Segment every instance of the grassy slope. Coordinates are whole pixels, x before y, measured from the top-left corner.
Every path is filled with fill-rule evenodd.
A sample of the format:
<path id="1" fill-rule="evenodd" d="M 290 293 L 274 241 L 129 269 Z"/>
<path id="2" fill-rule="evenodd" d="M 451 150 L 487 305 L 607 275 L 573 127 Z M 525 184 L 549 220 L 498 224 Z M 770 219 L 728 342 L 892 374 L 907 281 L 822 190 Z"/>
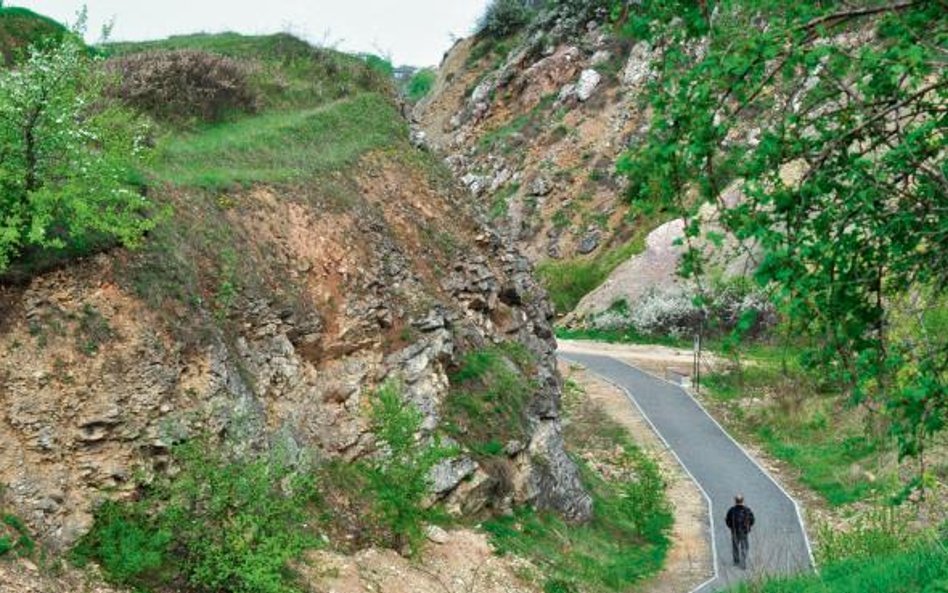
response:
<path id="1" fill-rule="evenodd" d="M 24 8 L 14 7 L 0 8 L 0 51 L 4 64 L 9 65 L 23 51 L 30 45 L 51 38 L 60 38 L 68 32 L 60 23 Z"/>
<path id="2" fill-rule="evenodd" d="M 763 445 L 768 452 L 796 469 L 802 482 L 820 494 L 830 505 L 835 506 L 893 494 L 898 484 L 893 444 L 882 426 L 877 427 L 863 409 L 848 405 L 844 395 L 805 372 L 798 364 L 799 353 L 794 351 L 785 353 L 781 349 L 757 346 L 747 354 L 740 371 L 720 372 L 704 379 L 705 393 L 724 416 L 733 431 Z"/>

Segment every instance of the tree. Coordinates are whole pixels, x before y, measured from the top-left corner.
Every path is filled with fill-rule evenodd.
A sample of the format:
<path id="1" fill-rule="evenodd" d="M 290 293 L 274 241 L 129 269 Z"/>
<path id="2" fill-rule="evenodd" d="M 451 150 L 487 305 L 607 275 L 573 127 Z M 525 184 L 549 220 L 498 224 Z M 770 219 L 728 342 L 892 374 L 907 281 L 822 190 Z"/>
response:
<path id="1" fill-rule="evenodd" d="M 134 115 L 104 98 L 105 74 L 76 39 L 69 39 L 47 48 L 32 48 L 28 59 L 17 68 L 0 72 L 0 273 L 17 258 L 46 249 L 79 254 L 115 242 L 134 246 L 155 223 L 148 216 L 151 207 L 135 183 L 137 169 L 148 152 L 141 128 Z"/>
<path id="2" fill-rule="evenodd" d="M 948 120 L 948 80 L 944 63 L 946 18 L 943 3 L 915 1 L 841 3 L 814 1 L 788 3 L 774 0 L 714 2 L 710 12 L 678 0 L 656 0 L 642 4 L 628 19 L 627 27 L 636 35 L 653 39 L 661 54 L 651 99 L 654 115 L 648 139 L 625 155 L 619 167 L 632 181 L 631 200 L 658 200 L 686 217 L 686 242 L 689 246 L 704 233 L 694 209 L 702 202 L 717 202 L 726 229 L 763 254 L 756 276 L 798 331 L 818 338 L 808 360 L 847 385 L 855 401 L 886 414 L 902 454 L 922 458 L 925 440 L 944 428 L 948 419 L 948 305 L 941 289 L 948 280 L 948 169 L 945 161 Z M 689 249 L 682 272 L 699 278 L 707 269 L 700 250 Z M 745 198 L 737 206 L 720 203 L 722 189 L 737 178 Z"/>

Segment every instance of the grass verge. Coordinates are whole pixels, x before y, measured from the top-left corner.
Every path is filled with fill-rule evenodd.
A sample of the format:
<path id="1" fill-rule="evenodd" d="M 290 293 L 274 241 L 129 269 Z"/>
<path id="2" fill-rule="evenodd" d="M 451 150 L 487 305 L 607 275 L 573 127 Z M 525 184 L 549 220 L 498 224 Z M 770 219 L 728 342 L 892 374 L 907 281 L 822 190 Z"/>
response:
<path id="1" fill-rule="evenodd" d="M 820 575 L 760 581 L 744 584 L 729 591 L 734 593 L 948 593 L 948 553 L 943 542 L 933 542 L 907 551 L 884 556 L 843 560 L 824 567 Z"/>
<path id="2" fill-rule="evenodd" d="M 896 451 L 884 426 L 863 408 L 850 405 L 842 393 L 810 376 L 798 363 L 799 357 L 797 351 L 785 352 L 777 348 L 757 346 L 740 366 L 703 378 L 705 392 L 722 412 L 731 429 L 762 444 L 771 455 L 786 462 L 798 471 L 802 482 L 820 494 L 832 507 L 893 494 L 898 488 Z"/>

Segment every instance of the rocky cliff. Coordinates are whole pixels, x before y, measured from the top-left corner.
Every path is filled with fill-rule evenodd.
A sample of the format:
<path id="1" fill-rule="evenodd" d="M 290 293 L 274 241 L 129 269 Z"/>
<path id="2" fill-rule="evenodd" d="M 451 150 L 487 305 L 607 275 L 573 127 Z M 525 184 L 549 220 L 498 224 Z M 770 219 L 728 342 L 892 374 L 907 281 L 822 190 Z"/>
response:
<path id="1" fill-rule="evenodd" d="M 532 277 L 532 266 L 517 248 L 484 224 L 435 158 L 410 146 L 407 128 L 388 106 L 396 133 L 386 146 L 360 151 L 351 161 L 310 178 L 211 189 L 173 180 L 155 182 L 148 193 L 167 213 L 140 250 L 112 249 L 81 260 L 6 276 L 0 287 L 0 476 L 6 504 L 52 549 L 66 549 L 88 530 L 101 500 L 130 497 L 146 476 L 166 470 L 172 445 L 196 438 L 249 453 L 277 447 L 308 457 L 351 460 L 373 454 L 376 445 L 367 414 L 376 387 L 391 379 L 423 414 L 425 434 L 442 432 L 443 403 L 450 387 L 450 374 L 466 353 L 506 342 L 523 344 L 533 361 L 516 372 L 528 373 L 533 392 L 525 412 L 529 440 L 502 458 L 518 488 L 504 501 L 494 499 L 496 477 L 465 451 L 434 469 L 436 495 L 461 509 L 499 508 L 512 503 L 532 503 L 578 520 L 590 517 L 591 503 L 562 447 L 559 407 L 561 384 L 555 365 L 551 307 Z M 361 89 L 352 89 L 340 102 L 359 101 Z"/>

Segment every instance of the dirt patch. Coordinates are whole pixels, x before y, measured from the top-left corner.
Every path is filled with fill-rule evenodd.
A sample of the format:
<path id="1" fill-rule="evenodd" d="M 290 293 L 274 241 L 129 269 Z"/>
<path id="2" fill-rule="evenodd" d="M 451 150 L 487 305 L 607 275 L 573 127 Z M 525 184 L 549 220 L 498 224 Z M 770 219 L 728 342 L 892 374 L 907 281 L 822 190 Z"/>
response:
<path id="1" fill-rule="evenodd" d="M 560 369 L 564 377 L 581 385 L 590 401 L 600 408 L 615 422 L 626 428 L 640 446 L 658 461 L 668 485 L 668 496 L 673 506 L 674 524 L 671 535 L 672 544 L 669 550 L 665 570 L 636 589 L 644 593 L 681 593 L 692 589 L 713 575 L 711 546 L 708 531 L 707 504 L 697 487 L 683 471 L 670 452 L 648 425 L 645 419 L 631 403 L 624 392 L 578 365 L 561 362 Z"/>
<path id="2" fill-rule="evenodd" d="M 496 556 L 489 545 L 486 535 L 469 530 L 458 530 L 444 533 L 440 543 L 429 542 L 417 560 L 407 559 L 390 550 L 368 549 L 351 556 L 345 556 L 329 552 L 312 553 L 306 566 L 301 571 L 318 593 L 363 593 L 367 592 L 402 593 L 538 593 L 539 590 L 526 583 L 516 575 L 532 572 L 536 569 L 524 560 Z"/>

